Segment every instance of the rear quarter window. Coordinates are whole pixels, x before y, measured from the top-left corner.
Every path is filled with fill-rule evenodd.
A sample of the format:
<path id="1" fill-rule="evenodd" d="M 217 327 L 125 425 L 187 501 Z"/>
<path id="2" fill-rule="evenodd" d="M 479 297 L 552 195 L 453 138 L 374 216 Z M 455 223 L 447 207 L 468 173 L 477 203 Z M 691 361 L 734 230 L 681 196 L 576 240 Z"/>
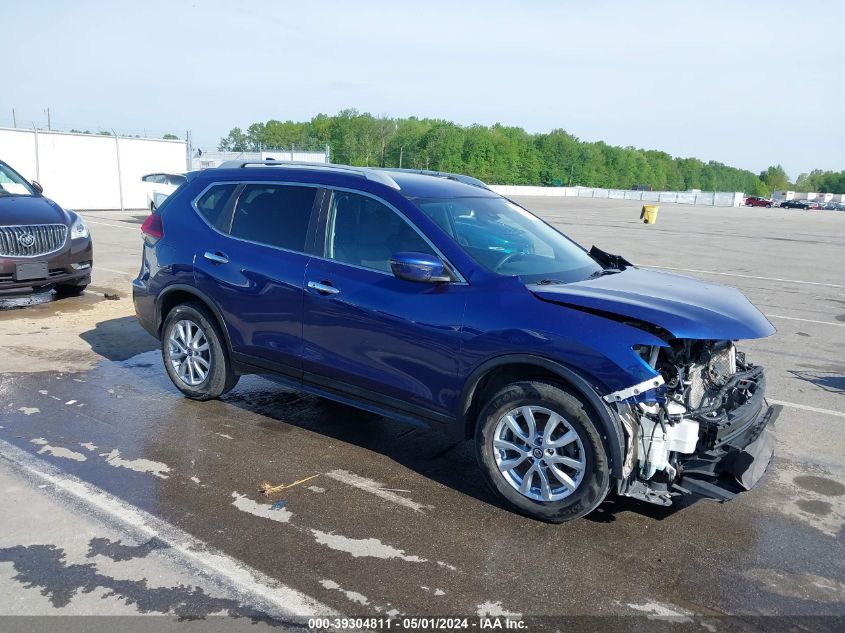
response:
<path id="1" fill-rule="evenodd" d="M 196 202 L 196 207 L 199 212 L 206 220 L 211 225 L 219 228 L 223 216 L 229 202 L 238 185 L 234 184 L 222 184 L 213 186 L 206 190 Z"/>

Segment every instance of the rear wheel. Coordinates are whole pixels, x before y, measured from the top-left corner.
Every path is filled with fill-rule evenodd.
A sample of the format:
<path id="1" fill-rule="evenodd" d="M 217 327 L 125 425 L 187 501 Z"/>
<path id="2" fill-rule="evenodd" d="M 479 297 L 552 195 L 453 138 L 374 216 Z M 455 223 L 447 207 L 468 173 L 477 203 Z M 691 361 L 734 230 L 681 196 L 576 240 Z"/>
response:
<path id="1" fill-rule="evenodd" d="M 610 471 L 606 452 L 595 415 L 588 406 L 572 393 L 554 384 L 536 381 L 525 381 L 511 384 L 497 392 L 482 410 L 476 428 L 476 456 L 487 483 L 518 512 L 543 521 L 559 523 L 578 518 L 592 511 L 603 501 L 610 487 Z"/>
<path id="2" fill-rule="evenodd" d="M 169 312 L 163 325 L 161 341 L 162 355 L 166 370 L 174 385 L 188 397 L 197 400 L 206 400 L 216 398 L 232 389 L 240 379 L 235 373 L 228 358 L 222 333 L 214 318 L 204 306 L 196 303 L 179 304 Z"/>

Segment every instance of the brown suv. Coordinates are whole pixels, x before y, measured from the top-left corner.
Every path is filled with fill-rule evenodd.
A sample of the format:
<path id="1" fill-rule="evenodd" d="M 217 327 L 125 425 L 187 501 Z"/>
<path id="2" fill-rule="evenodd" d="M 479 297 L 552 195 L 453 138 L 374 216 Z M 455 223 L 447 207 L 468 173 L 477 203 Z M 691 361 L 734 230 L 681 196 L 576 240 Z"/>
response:
<path id="1" fill-rule="evenodd" d="M 82 217 L 72 211 L 62 209 L 59 205 L 42 195 L 42 187 L 36 182 L 29 182 L 7 164 L 0 160 L 0 291 L 43 287 L 53 284 L 58 294 L 69 295 L 80 294 L 89 283 L 93 260 L 93 249 L 89 231 Z"/>

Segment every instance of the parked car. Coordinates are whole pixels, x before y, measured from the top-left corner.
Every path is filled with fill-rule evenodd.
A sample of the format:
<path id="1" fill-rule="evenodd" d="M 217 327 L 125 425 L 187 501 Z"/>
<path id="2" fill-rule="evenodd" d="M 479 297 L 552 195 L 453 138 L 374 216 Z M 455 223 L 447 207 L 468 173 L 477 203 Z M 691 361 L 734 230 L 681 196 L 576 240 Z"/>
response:
<path id="1" fill-rule="evenodd" d="M 756 196 L 750 196 L 746 198 L 745 203 L 746 206 L 750 206 L 772 208 L 773 204 L 772 200 L 767 198 Z"/>
<path id="2" fill-rule="evenodd" d="M 93 249 L 89 231 L 82 217 L 70 210 L 66 210 L 43 195 L 42 185 L 34 181 L 29 182 L 5 162 L 0 161 L 0 291 L 32 289 L 53 285 L 58 293 L 64 295 L 81 294 L 90 281 L 93 259 Z"/>
<path id="3" fill-rule="evenodd" d="M 152 212 L 171 194 L 182 184 L 187 181 L 184 174 L 174 173 L 154 173 L 143 176 L 141 179 L 146 185 L 147 199 L 148 206 Z"/>
<path id="4" fill-rule="evenodd" d="M 543 221 L 470 177 L 435 172 L 279 163 L 240 163 L 188 174 L 186 183 L 143 223 L 143 261 L 132 287 L 136 313 L 143 327 L 160 340 L 165 371 L 184 396 L 198 400 L 214 399 L 233 388 L 242 374 L 269 373 L 290 386 L 402 421 L 439 430 L 458 441 L 472 438 L 483 479 L 514 509 L 537 519 L 558 523 L 590 513 L 611 492 L 667 506 L 677 494 L 696 494 L 724 501 L 758 483 L 773 456 L 773 440 L 766 427 L 779 411 L 765 402 L 765 375 L 733 342 L 770 336 L 775 328 L 735 289 L 634 266 L 593 246 L 589 252 Z"/>
<path id="5" fill-rule="evenodd" d="M 781 203 L 781 208 L 808 209 L 817 209 L 819 204 L 813 201 L 803 200 L 786 200 Z"/>

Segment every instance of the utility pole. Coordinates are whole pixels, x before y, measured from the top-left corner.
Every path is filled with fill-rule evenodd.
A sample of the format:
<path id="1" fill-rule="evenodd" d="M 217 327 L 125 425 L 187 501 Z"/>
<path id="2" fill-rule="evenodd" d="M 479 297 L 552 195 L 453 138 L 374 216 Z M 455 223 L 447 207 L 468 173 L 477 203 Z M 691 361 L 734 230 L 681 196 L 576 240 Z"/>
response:
<path id="1" fill-rule="evenodd" d="M 15 110 L 13 107 L 12 110 L 13 127 L 16 128 L 17 128 L 16 119 L 16 115 Z"/>
<path id="2" fill-rule="evenodd" d="M 49 106 L 46 110 L 47 116 L 47 126 L 49 132 L 51 129 L 51 118 L 50 109 Z"/>
<path id="3" fill-rule="evenodd" d="M 402 146 L 400 146 L 399 169 L 400 168 L 401 169 L 402 168 L 403 154 L 404 147 Z"/>
<path id="4" fill-rule="evenodd" d="M 123 189 L 121 165 L 119 138 L 114 129 L 112 129 L 115 141 L 117 171 L 119 192 L 120 210 L 125 212 Z"/>
<path id="5" fill-rule="evenodd" d="M 41 181 L 40 174 L 40 167 L 39 146 L 38 131 L 37 127 L 33 123 L 34 139 L 35 160 L 36 174 L 36 180 L 40 182 Z"/>

